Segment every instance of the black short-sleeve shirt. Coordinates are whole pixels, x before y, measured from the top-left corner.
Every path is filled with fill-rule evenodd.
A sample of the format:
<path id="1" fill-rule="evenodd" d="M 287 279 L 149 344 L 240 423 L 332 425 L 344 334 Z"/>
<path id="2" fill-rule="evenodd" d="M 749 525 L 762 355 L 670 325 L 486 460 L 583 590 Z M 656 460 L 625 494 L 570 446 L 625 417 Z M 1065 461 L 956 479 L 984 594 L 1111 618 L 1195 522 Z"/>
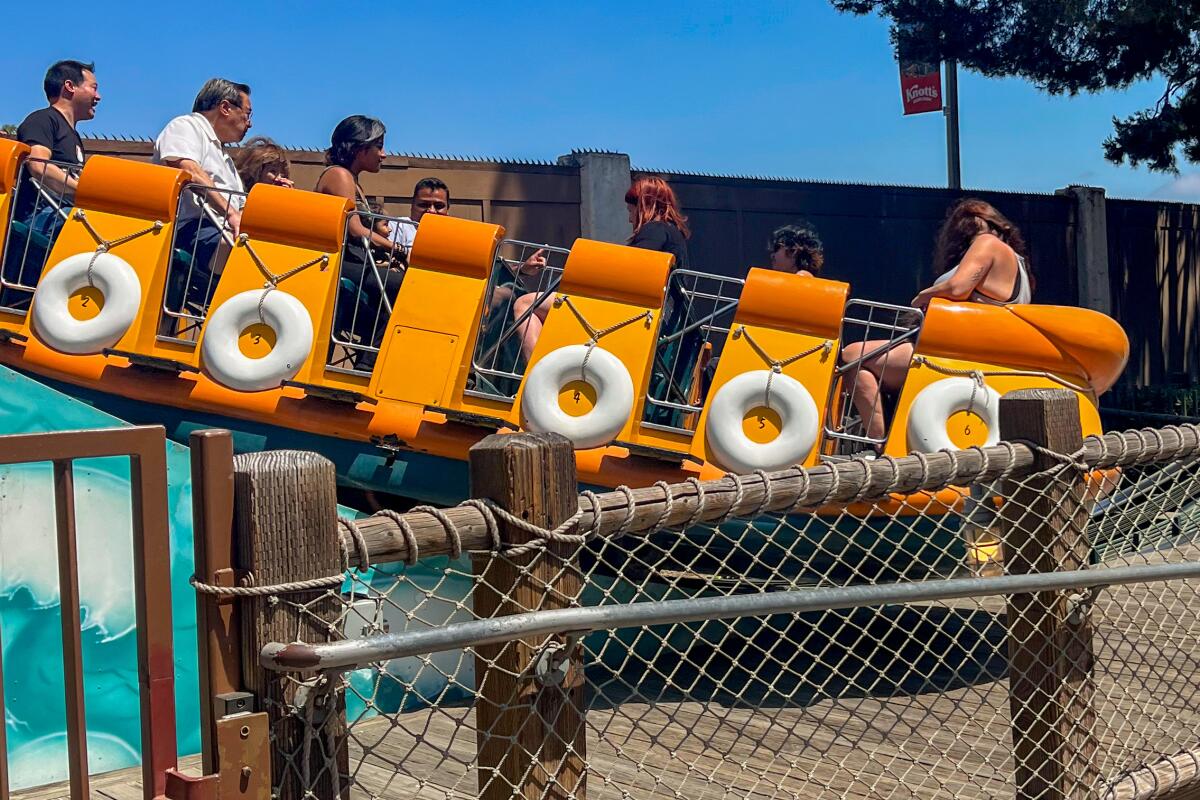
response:
<path id="1" fill-rule="evenodd" d="M 84 158 L 84 151 L 81 138 L 76 130 L 56 108 L 46 107 L 33 112 L 27 116 L 17 129 L 17 140 L 30 145 L 38 145 L 48 148 L 51 152 L 51 160 L 71 164 L 82 165 Z M 37 191 L 26 180 L 19 189 L 16 213 L 19 218 L 25 218 L 34 207 Z"/>

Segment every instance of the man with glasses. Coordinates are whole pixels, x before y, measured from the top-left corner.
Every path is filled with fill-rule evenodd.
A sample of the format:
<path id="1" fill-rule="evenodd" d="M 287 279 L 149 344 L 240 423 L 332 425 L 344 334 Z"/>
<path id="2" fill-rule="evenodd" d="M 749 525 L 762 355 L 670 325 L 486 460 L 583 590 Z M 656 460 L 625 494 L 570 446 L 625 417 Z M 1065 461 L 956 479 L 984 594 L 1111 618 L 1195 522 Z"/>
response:
<path id="1" fill-rule="evenodd" d="M 185 191 L 176 225 L 176 257 L 167 296 L 167 307 L 174 311 L 182 311 L 184 303 L 206 307 L 211 297 L 217 271 L 212 263 L 224 234 L 232 241 L 239 233 L 243 197 L 239 194 L 229 195 L 228 191 L 243 193 L 244 187 L 234 161 L 225 146 L 241 142 L 251 126 L 252 110 L 249 85 L 214 77 L 205 83 L 194 101 L 192 113 L 173 118 L 155 140 L 153 162 L 186 170 L 192 183 L 200 187 L 212 187 L 214 191 Z"/>

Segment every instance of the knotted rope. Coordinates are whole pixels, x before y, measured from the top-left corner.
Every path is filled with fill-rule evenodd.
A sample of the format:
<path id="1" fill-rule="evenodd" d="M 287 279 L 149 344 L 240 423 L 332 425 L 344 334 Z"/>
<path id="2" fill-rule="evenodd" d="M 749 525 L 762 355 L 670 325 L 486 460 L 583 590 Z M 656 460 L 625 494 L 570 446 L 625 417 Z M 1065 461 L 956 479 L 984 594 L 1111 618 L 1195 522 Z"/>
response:
<path id="1" fill-rule="evenodd" d="M 586 381 L 586 369 L 592 353 L 602 338 L 612 333 L 636 322 L 645 320 L 648 324 L 653 321 L 653 312 L 649 311 L 640 312 L 628 319 L 602 329 L 596 329 L 577 308 L 572 302 L 568 295 L 560 294 L 554 300 L 554 306 L 566 306 L 574 315 L 589 336 L 589 340 L 586 345 L 587 349 L 581 365 L 581 377 Z"/>
<path id="2" fill-rule="evenodd" d="M 257 311 L 260 322 L 264 324 L 263 308 L 267 295 L 285 280 L 315 265 L 320 264 L 322 271 L 326 269 L 331 257 L 325 253 L 282 273 L 273 273 L 266 265 L 253 248 L 246 233 L 242 233 L 237 237 L 236 245 L 244 248 L 257 268 L 266 280 L 263 292 L 258 302 Z"/>
<path id="3" fill-rule="evenodd" d="M 96 242 L 97 246 L 87 266 L 86 275 L 88 286 L 94 288 L 93 273 L 95 263 L 100 255 L 109 252 L 116 247 L 150 233 L 158 234 L 164 226 L 164 222 L 157 220 L 151 225 L 144 229 L 110 240 L 103 238 L 90 222 L 82 209 L 76 209 L 73 215 L 84 227 Z"/>
<path id="4" fill-rule="evenodd" d="M 981 387 L 985 377 L 1023 377 L 1044 378 L 1073 391 L 1084 394 L 1089 393 L 1089 389 L 1070 382 L 1046 371 L 1002 370 L 959 369 L 936 364 L 924 356 L 916 355 L 911 360 L 911 366 L 925 366 L 936 372 L 947 375 L 969 377 L 977 381 Z"/>
<path id="5" fill-rule="evenodd" d="M 747 343 L 768 366 L 770 371 L 768 377 L 764 395 L 764 407 L 771 409 L 770 400 L 772 384 L 776 375 L 782 374 L 783 369 L 793 363 L 818 352 L 822 352 L 822 359 L 827 358 L 833 347 L 833 342 L 827 339 L 823 343 L 818 344 L 784 359 L 773 359 L 763 347 L 756 342 L 745 326 L 739 326 L 733 333 L 733 339 L 744 337 Z"/>

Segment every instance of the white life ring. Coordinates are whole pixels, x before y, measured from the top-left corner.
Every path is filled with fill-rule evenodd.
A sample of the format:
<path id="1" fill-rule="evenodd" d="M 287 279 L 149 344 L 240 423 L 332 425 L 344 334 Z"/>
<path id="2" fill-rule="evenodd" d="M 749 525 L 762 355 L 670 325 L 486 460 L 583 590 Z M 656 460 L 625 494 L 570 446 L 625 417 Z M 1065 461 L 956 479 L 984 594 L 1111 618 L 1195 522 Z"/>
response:
<path id="1" fill-rule="evenodd" d="M 88 252 L 73 255 L 61 261 L 48 272 L 38 285 L 32 310 L 32 323 L 39 338 L 53 349 L 70 354 L 95 354 L 115 345 L 133 324 L 141 303 L 141 286 L 137 273 L 130 264 L 118 256 L 108 252 L 96 253 Z M 103 297 L 100 313 L 89 319 L 81 320 L 72 315 L 69 309 L 69 297 L 88 285 L 88 266 L 94 261 L 90 281 Z"/>
<path id="2" fill-rule="evenodd" d="M 276 388 L 285 380 L 293 379 L 311 352 L 314 334 L 311 318 L 301 301 L 291 294 L 278 290 L 270 291 L 263 297 L 264 290 L 249 290 L 237 294 L 221 305 L 211 314 L 204 331 L 202 350 L 204 367 L 213 378 L 224 386 L 241 391 L 258 391 Z M 271 352 L 260 358 L 251 358 L 241 352 L 238 342 L 243 330 L 260 321 L 259 312 L 260 299 L 262 303 L 262 321 L 275 332 L 276 340 Z"/>
<path id="3" fill-rule="evenodd" d="M 819 415 L 815 402 L 803 384 L 783 374 L 774 374 L 770 390 L 770 408 L 779 414 L 781 426 L 778 436 L 766 443 L 755 442 L 747 436 L 743 428 L 744 419 L 750 411 L 765 404 L 769 371 L 757 370 L 738 375 L 720 388 L 712 402 L 705 429 L 706 439 L 721 466 L 728 470 L 743 473 L 759 469 L 769 470 L 780 469 L 800 463 L 806 459 L 817 441 L 819 429 Z"/>
<path id="4" fill-rule="evenodd" d="M 634 397 L 632 378 L 624 365 L 614 354 L 598 347 L 593 348 L 584 374 L 583 365 L 588 348 L 584 345 L 570 345 L 553 351 L 539 361 L 526 378 L 521 410 L 524 428 L 536 432 L 557 432 L 571 439 L 577 449 L 588 449 L 608 444 L 619 434 L 632 412 Z M 595 406 L 582 416 L 572 416 L 562 409 L 558 398 L 564 386 L 575 381 L 583 381 L 594 389 L 596 396 Z"/>
<path id="5" fill-rule="evenodd" d="M 963 376 L 939 380 L 920 391 L 914 399 L 909 415 L 907 432 L 909 450 L 931 453 L 946 449 L 960 449 L 951 439 L 947 430 L 947 424 L 953 414 L 969 410 L 978 416 L 987 427 L 987 437 L 984 446 L 991 446 L 999 443 L 999 409 L 1000 395 L 993 389 L 985 385 L 981 387 L 973 380 Z"/>

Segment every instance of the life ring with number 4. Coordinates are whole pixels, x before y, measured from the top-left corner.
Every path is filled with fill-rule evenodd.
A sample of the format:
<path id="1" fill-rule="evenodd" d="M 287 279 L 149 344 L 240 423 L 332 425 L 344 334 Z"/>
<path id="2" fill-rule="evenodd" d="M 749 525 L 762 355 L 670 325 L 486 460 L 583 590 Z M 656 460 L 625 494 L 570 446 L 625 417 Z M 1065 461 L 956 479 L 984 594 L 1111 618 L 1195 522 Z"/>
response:
<path id="1" fill-rule="evenodd" d="M 571 345 L 554 350 L 538 361 L 526 379 L 521 407 L 523 427 L 533 432 L 557 432 L 571 439 L 576 449 L 587 449 L 605 445 L 615 439 L 625 425 L 633 409 L 634 393 L 632 378 L 623 363 L 610 352 L 598 347 L 593 347 L 589 358 L 586 345 Z M 565 387 L 576 380 L 588 384 L 595 391 L 595 405 L 581 416 L 569 415 L 560 405 L 559 397 Z"/>

